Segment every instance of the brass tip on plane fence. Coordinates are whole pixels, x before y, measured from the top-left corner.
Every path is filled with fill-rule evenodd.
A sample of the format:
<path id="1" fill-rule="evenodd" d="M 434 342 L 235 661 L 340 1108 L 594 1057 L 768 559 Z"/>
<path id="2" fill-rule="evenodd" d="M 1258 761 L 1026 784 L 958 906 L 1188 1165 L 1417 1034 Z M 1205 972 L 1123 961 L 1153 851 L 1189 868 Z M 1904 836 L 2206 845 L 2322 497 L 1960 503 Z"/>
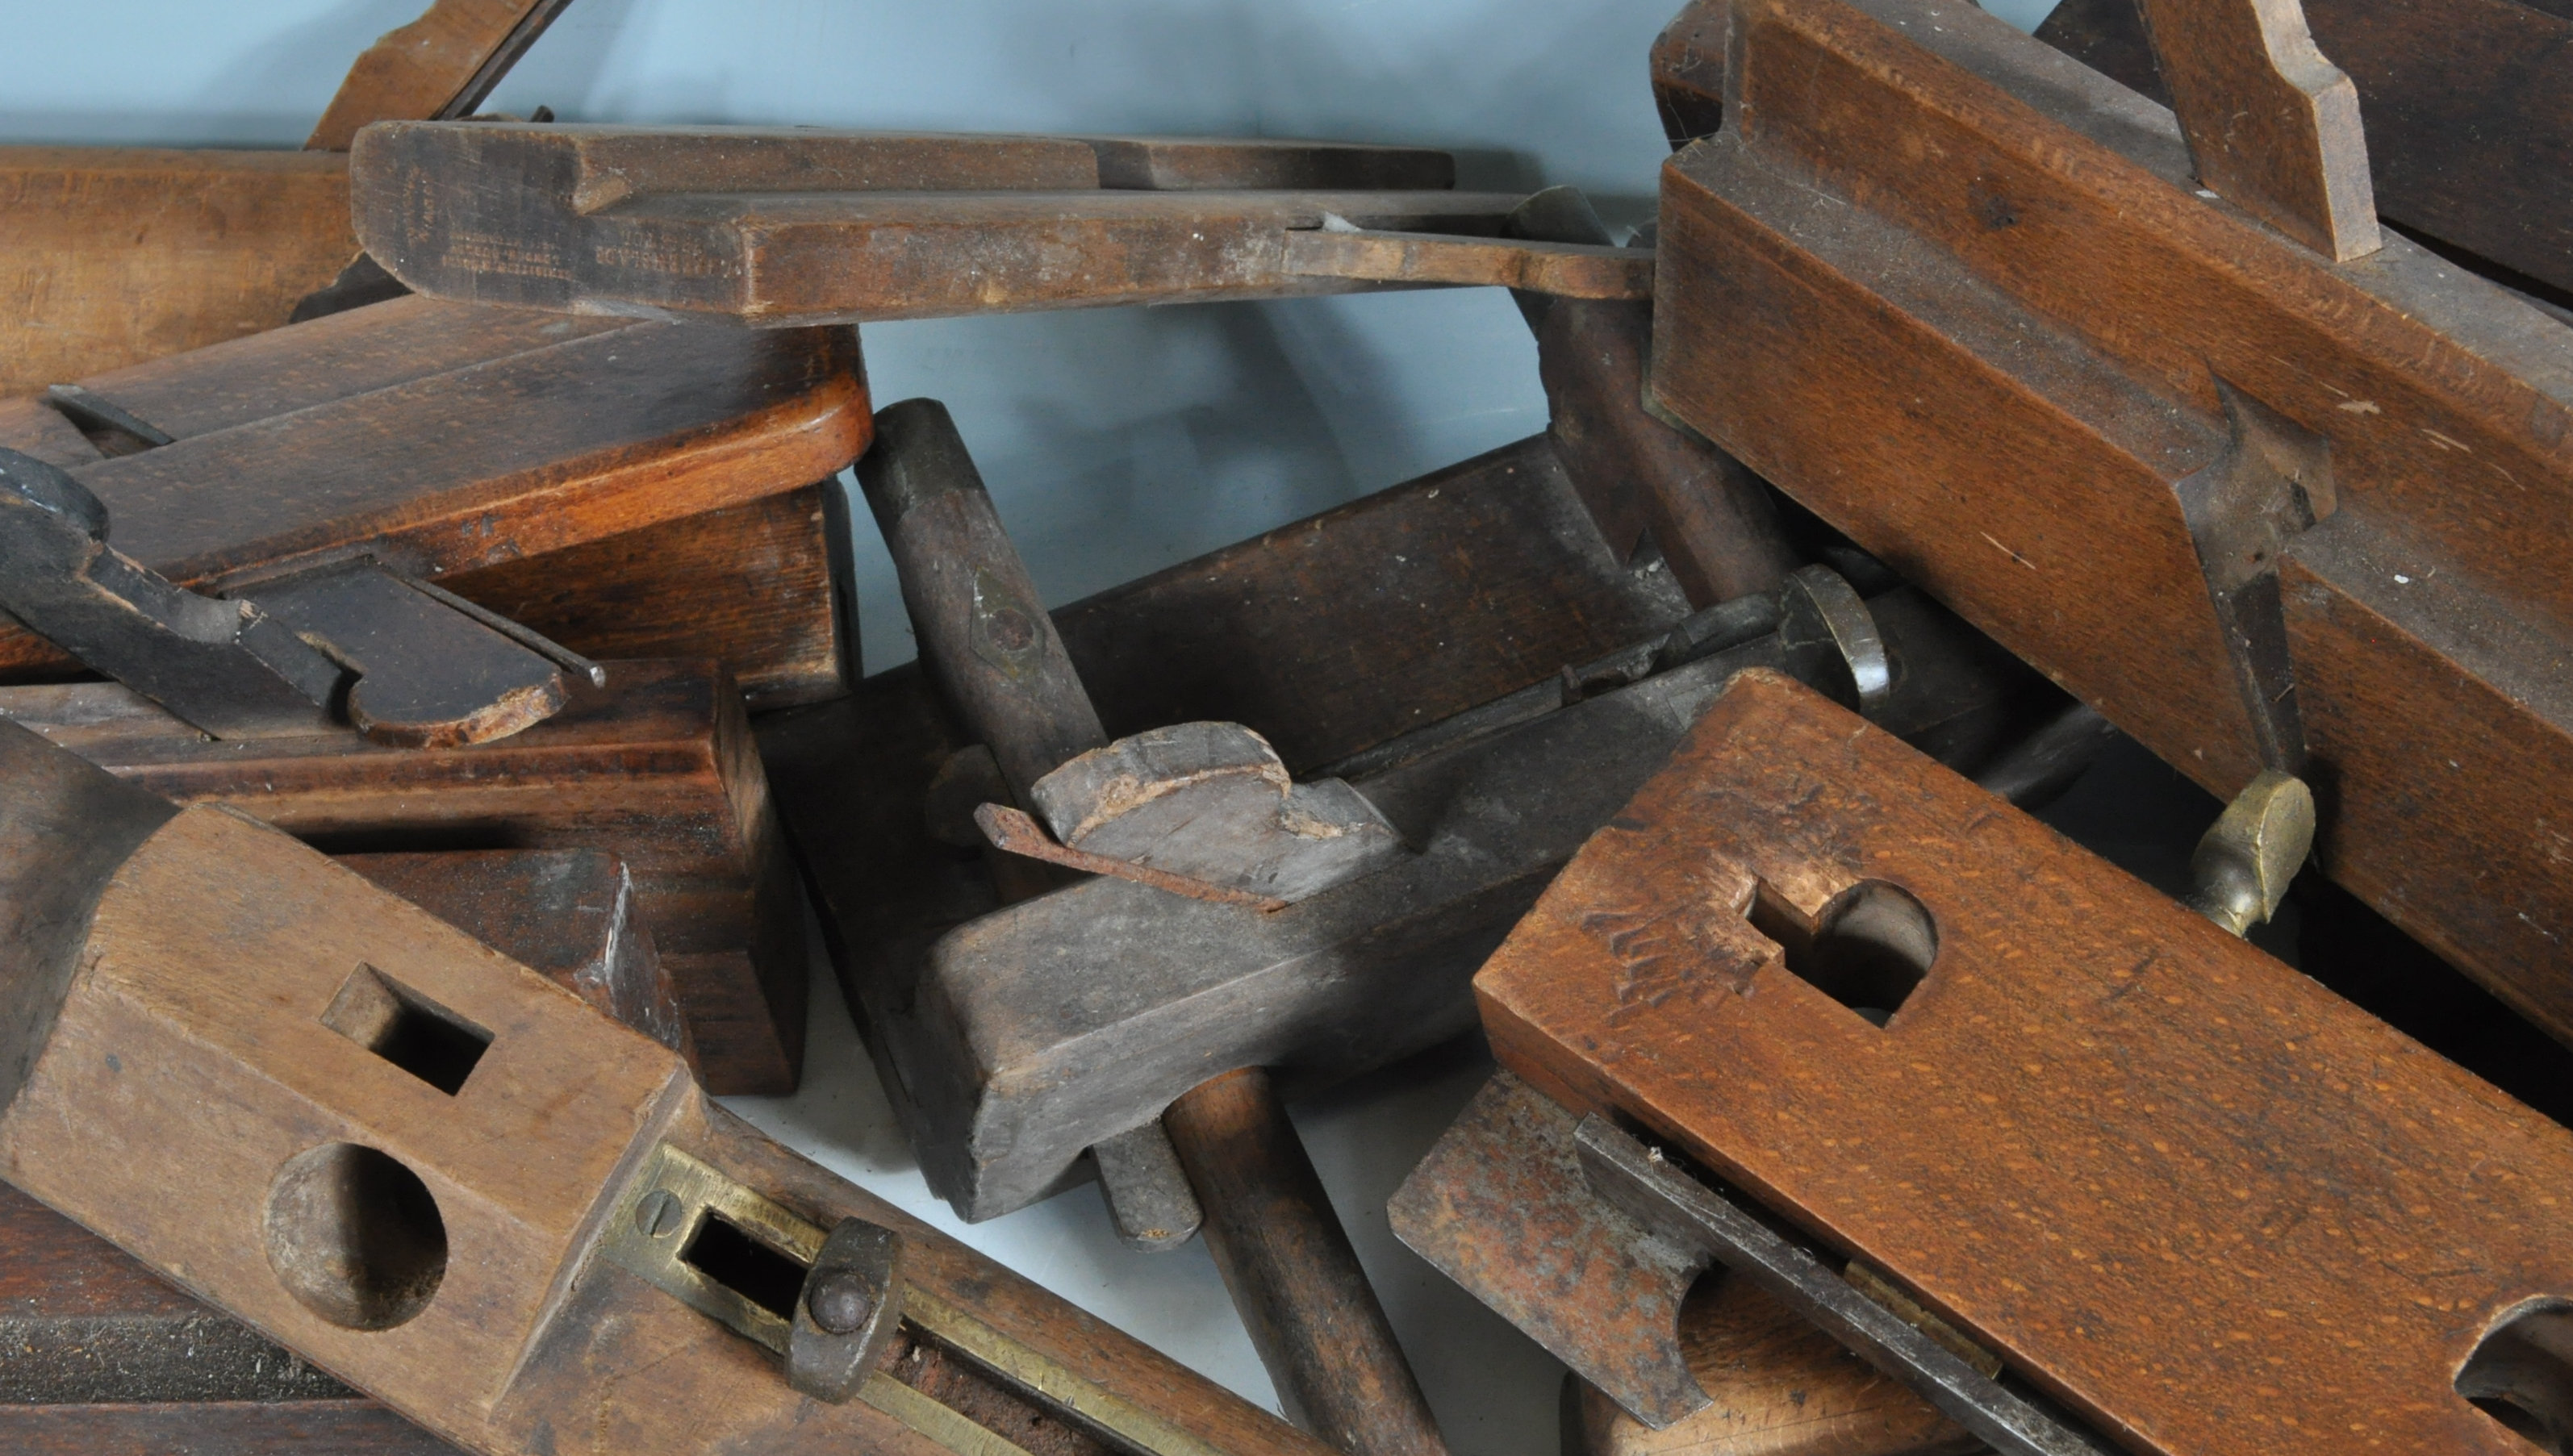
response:
<path id="1" fill-rule="evenodd" d="M 2312 794 L 2302 780 L 2275 770 L 2263 770 L 2238 794 L 2200 840 L 2191 858 L 2192 891 L 2187 904 L 2235 937 L 2270 919 L 2311 848 L 2316 826 Z"/>

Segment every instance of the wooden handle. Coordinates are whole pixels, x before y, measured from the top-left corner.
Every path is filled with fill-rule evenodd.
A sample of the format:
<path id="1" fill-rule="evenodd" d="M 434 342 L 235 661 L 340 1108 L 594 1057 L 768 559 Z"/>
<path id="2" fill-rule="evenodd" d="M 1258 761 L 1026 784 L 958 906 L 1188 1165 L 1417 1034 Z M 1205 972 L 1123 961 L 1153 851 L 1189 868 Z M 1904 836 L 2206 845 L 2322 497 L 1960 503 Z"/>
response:
<path id="1" fill-rule="evenodd" d="M 1103 726 L 1023 563 L 999 521 L 983 482 L 944 404 L 918 397 L 878 411 L 874 446 L 857 464 L 857 473 L 892 554 L 923 662 L 972 737 L 989 746 L 1013 794 L 1025 806 L 1032 783 L 1070 758 L 1109 742 Z"/>
<path id="2" fill-rule="evenodd" d="M 1644 403 L 1652 316 L 1650 301 L 1552 300 L 1522 294 L 1518 300 L 1537 341 L 1541 382 L 1549 401 L 1551 442 L 1571 481 L 1621 562 L 1630 557 L 1648 528 L 1693 606 L 1700 607 L 1775 588 L 1800 563 L 1784 534 L 1765 485 L 1752 471 L 1714 444 L 1649 412 Z M 1610 236 L 1586 200 L 1574 189 L 1559 186 L 1536 194 L 1511 215 L 1511 236 L 1571 244 L 1605 244 Z"/>
<path id="3" fill-rule="evenodd" d="M 1306 1154 L 1283 1111 L 1265 1072 L 1253 1068 L 1220 1076 L 1184 1095 L 1168 1109 L 1163 1120 L 1207 1215 L 1203 1232 L 1290 1420 L 1355 1456 L 1443 1456 L 1445 1447 L 1409 1366 Z"/>

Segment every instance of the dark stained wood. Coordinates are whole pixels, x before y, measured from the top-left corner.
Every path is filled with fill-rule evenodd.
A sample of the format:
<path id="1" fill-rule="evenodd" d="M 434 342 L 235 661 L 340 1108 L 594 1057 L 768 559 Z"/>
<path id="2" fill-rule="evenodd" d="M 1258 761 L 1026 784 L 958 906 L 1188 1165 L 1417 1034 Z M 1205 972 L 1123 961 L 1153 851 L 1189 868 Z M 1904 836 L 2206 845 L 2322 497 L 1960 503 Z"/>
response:
<path id="1" fill-rule="evenodd" d="M 989 755 L 1012 798 L 1044 815 L 1062 842 L 1148 863 L 1167 853 L 1174 869 L 1250 891 L 1271 871 L 1280 896 L 1294 899 L 1299 877 L 1349 869 L 1358 855 L 1402 857 L 1402 846 L 1379 812 L 1344 788 L 1309 787 L 1305 824 L 1331 823 L 1343 832 L 1291 849 L 1240 838 L 1243 818 L 1213 806 L 1253 776 L 1251 800 L 1277 840 L 1296 837 L 1280 823 L 1291 785 L 1270 745 L 1236 723 L 1179 725 L 1112 745 L 944 404 L 920 397 L 886 407 L 859 474 L 895 565 L 924 663 L 943 703 Z M 1262 1068 L 1199 1067 L 1175 1098 L 1141 1093 L 1091 1157 L 1125 1240 L 1150 1248 L 1174 1245 L 1201 1216 L 1229 1288 L 1292 1420 L 1352 1456 L 1444 1456 L 1444 1447 L 1403 1354 Z M 1120 1001 L 1142 1045 L 1186 1046 L 1184 1037 L 1148 994 Z M 1315 1019 L 1282 999 L 1254 1017 L 1290 1033 Z M 968 1199 L 941 1188 L 971 1218 L 981 1218 Z M 1174 828 L 1206 837 L 1161 839 Z"/>
<path id="2" fill-rule="evenodd" d="M 1719 130 L 1723 119 L 1723 69 L 1729 25 L 1728 0 L 1690 0 L 1657 37 L 1649 60 L 1654 94 L 1666 135 L 1674 149 Z"/>
<path id="3" fill-rule="evenodd" d="M 2504 0 L 2421 0 L 2397 6 L 2354 0 L 2305 0 L 2304 12 L 2317 46 L 2356 83 L 2377 207 L 2383 217 L 2557 290 L 2573 290 L 2573 198 L 2559 182 L 2573 166 L 2573 11 Z M 2037 37 L 2156 101 L 2168 100 L 2136 0 L 2064 0 L 2038 30 Z"/>
<path id="4" fill-rule="evenodd" d="M 1535 322 L 1540 370 L 1550 405 L 1549 435 L 1556 456 L 1606 530 L 1615 513 L 1602 515 L 1601 498 L 1621 487 L 1692 605 L 1702 607 L 1748 594 L 1773 591 L 1799 561 L 1784 535 L 1767 485 L 1721 449 L 1649 412 L 1642 406 L 1651 328 L 1650 306 L 1559 299 L 1548 303 Z"/>
<path id="5" fill-rule="evenodd" d="M 2201 185 L 2337 263 L 2375 252 L 2379 237 L 2355 85 L 2315 48 L 2299 0 L 2143 0 L 2148 27 Z"/>
<path id="6" fill-rule="evenodd" d="M 565 668 L 556 658 L 429 595 L 415 582 L 372 563 L 361 561 L 258 585 L 260 607 L 310 643 L 327 642 L 366 669 L 346 691 L 343 709 L 351 726 L 374 742 L 401 747 L 454 747 L 506 737 L 561 709 Z"/>
<path id="7" fill-rule="evenodd" d="M 278 1402 L 208 1403 L 171 1406 L 107 1404 L 80 1406 L 0 1407 L 0 1442 L 26 1456 L 90 1456 L 102 1452 L 170 1453 L 174 1456 L 447 1456 L 456 1449 L 372 1401 L 350 1399 Z"/>
<path id="8" fill-rule="evenodd" d="M 2266 764 L 2303 773 L 2320 791 L 2323 868 L 2561 1038 L 2573 1041 L 2573 988 L 2560 947 L 2573 922 L 2573 869 L 2550 837 L 2573 801 L 2573 695 L 2559 623 L 2573 616 L 2560 559 L 2573 476 L 2573 330 L 2399 237 L 2362 262 L 2337 267 L 2196 192 L 2174 125 L 2146 102 L 1979 12 L 1941 0 L 1747 0 L 1733 7 L 1733 110 L 1755 120 L 1688 148 L 1665 169 L 1653 380 L 1662 403 L 2222 797 Z M 1949 160 L 1916 167 L 1886 137 Z"/>
<path id="9" fill-rule="evenodd" d="M 664 1044 L 695 1065 L 695 1051 L 667 969 L 661 964 L 632 877 L 618 857 L 598 849 L 356 854 L 340 857 L 344 865 L 579 996 L 595 1010 Z"/>
<path id="10" fill-rule="evenodd" d="M 1050 614 L 1112 735 L 1197 719 L 1239 721 L 1264 734 L 1296 773 L 1311 770 L 1666 630 L 1689 610 L 1665 573 L 1627 571 L 1615 561 L 1540 435 L 1064 607 Z M 846 699 L 759 716 L 758 743 L 835 971 L 851 1008 L 908 1008 L 927 944 L 999 904 L 977 850 L 935 840 L 922 814 L 933 780 L 969 739 L 913 664 L 863 680 Z M 909 1076 L 881 1037 L 870 1039 L 884 1087 L 909 1126 Z"/>
<path id="11" fill-rule="evenodd" d="M 369 253 L 406 286 L 436 297 L 567 311 L 731 318 L 770 327 L 1124 304 L 1304 296 L 1385 286 L 1363 279 L 1297 273 L 1286 255 L 1290 234 L 1339 223 L 1381 233 L 1494 235 L 1518 197 L 1448 192 L 1453 166 L 1434 154 L 1297 144 L 1173 140 L 1150 143 L 1150 165 L 1137 165 L 1136 144 L 1106 139 L 882 134 L 742 128 L 633 128 L 392 122 L 365 132 L 353 151 L 354 218 Z M 1633 260 L 1565 258 L 1531 272 L 1595 290 L 1602 265 L 1629 290 Z M 1328 185 L 1278 189 L 1282 177 Z M 1140 190 L 1168 179 L 1181 190 Z M 1525 264 L 1525 249 L 1499 255 Z"/>
<path id="12" fill-rule="evenodd" d="M 305 145 L 308 150 L 345 152 L 359 129 L 378 120 L 451 117 L 469 113 L 514 59 L 526 49 L 561 10 L 567 0 L 433 0 L 429 10 L 417 19 L 382 36 L 358 58 Z"/>
<path id="13" fill-rule="evenodd" d="M 1172 1102 L 1163 1119 L 1207 1216 L 1202 1232 L 1290 1417 L 1334 1447 L 1357 1456 L 1443 1456 L 1446 1448 L 1393 1332 L 1319 1180 L 1264 1071 L 1249 1068 L 1216 1078 Z"/>
<path id="14" fill-rule="evenodd" d="M 858 646 L 847 568 L 838 558 L 849 539 L 843 488 L 835 479 L 574 545 L 541 555 L 458 572 L 440 581 L 450 591 L 596 659 L 713 655 L 732 668 L 750 710 L 785 707 L 837 697 L 856 678 Z"/>
<path id="15" fill-rule="evenodd" d="M 762 1136 L 708 1100 L 676 1056 L 280 833 L 203 805 L 166 818 L 112 875 L 12 861 L 0 882 L 0 903 L 20 913 L 49 897 L 94 903 L 86 923 L 60 929 L 78 974 L 58 987 L 15 962 L 0 983 L 0 1027 L 38 1026 L 34 1066 L 0 1108 L 0 1157 L 14 1182 L 235 1315 L 449 1439 L 480 1453 L 866 1450 L 932 1456 L 941 1446 L 870 1398 L 829 1406 L 795 1393 L 775 1356 L 617 1263 L 613 1243 L 637 1221 L 621 1199 L 645 1158 L 676 1152 L 819 1232 L 851 1216 L 902 1235 L 906 1321 L 977 1355 L 981 1377 L 1038 1404 L 1068 1400 L 1145 1451 L 1319 1456 L 1324 1447 Z M 358 1139 L 429 1188 L 447 1249 L 433 1282 L 411 1280 L 388 1328 L 349 1328 L 327 1280 L 415 1244 L 378 1237 L 315 1277 L 300 1254 L 335 1222 L 272 1196 L 282 1169 L 322 1147 Z M 429 1086 L 335 1030 L 326 1019 L 356 967 L 395 981 L 492 1036 L 456 1092 Z M 0 730 L 13 824 L 56 822 L 106 780 L 24 733 Z"/>
<path id="16" fill-rule="evenodd" d="M 719 655 L 765 704 L 810 700 L 842 689 L 847 623 L 832 599 L 830 501 L 813 488 L 864 448 L 870 421 L 854 341 L 843 333 L 760 334 L 439 305 L 412 298 L 381 304 L 88 379 L 85 386 L 172 435 L 176 442 L 106 460 L 54 409 L 36 399 L 0 401 L 0 442 L 62 465 L 110 507 L 114 545 L 188 586 L 216 586 L 315 559 L 366 552 L 501 612 L 590 655 Z M 48 645 L 12 625 L 0 634 L 0 673 L 24 680 L 70 668 Z"/>
<path id="17" fill-rule="evenodd" d="M 1650 300 L 1573 299 L 1520 290 L 1513 298 L 1536 338 L 1540 375 L 1549 405 L 1549 436 L 1560 461 L 1618 560 L 1630 560 L 1647 532 L 1694 606 L 1704 607 L 1745 595 L 1774 591 L 1801 559 L 1787 545 L 1768 486 L 1713 444 L 1650 407 L 1645 377 L 1651 331 Z M 1612 236 L 1587 200 L 1575 189 L 1559 186 L 1534 195 L 1514 213 L 1507 230 L 1512 237 L 1603 246 Z"/>
<path id="18" fill-rule="evenodd" d="M 1155 191 L 1213 191 L 1289 189 L 1379 191 L 1453 188 L 1455 179 L 1454 158 L 1447 152 L 1425 148 L 1279 139 L 1207 139 L 1148 137 L 1079 137 L 1095 153 L 1099 187 Z"/>
<path id="19" fill-rule="evenodd" d="M 1892 1283 L 2129 1449 L 2164 1456 L 2278 1456 L 2371 1449 L 2504 1456 L 2529 1449 L 2453 1383 L 2490 1329 L 2529 1303 L 2573 1292 L 2573 1246 L 2554 1207 L 2573 1168 L 2573 1135 L 1859 719 L 1781 677 L 1738 676 L 1662 773 L 1584 848 L 1476 979 L 1484 1020 L 1501 1062 L 1572 1109 L 1621 1112 L 1836 1249 L 1877 1265 Z M 1926 976 L 1877 1026 L 1827 991 L 1790 941 L 1828 937 L 1832 906 L 1865 885 L 1892 886 L 1920 905 L 1936 937 Z"/>
<path id="20" fill-rule="evenodd" d="M 1112 736 L 1192 720 L 1238 720 L 1268 738 L 1293 772 L 1333 761 L 1649 636 L 1686 615 L 1687 605 L 1666 571 L 1621 569 L 1573 492 L 1549 442 L 1539 435 L 1094 596 L 1053 615 Z"/>
<path id="21" fill-rule="evenodd" d="M 607 689 L 572 684 L 566 710 L 507 740 L 457 749 L 385 749 L 346 733 L 242 745 L 210 742 L 116 684 L 0 688 L 0 714 L 174 802 L 227 804 L 337 853 L 589 847 L 615 853 L 632 873 L 641 911 L 682 1005 L 708 1084 L 719 1092 L 780 1093 L 793 1090 L 800 1071 L 808 985 L 799 900 L 738 693 L 714 663 L 683 661 L 609 662 Z"/>
<path id="22" fill-rule="evenodd" d="M 1010 793 L 1020 806 L 1033 806 L 1032 786 L 1067 760 L 1108 744 L 1099 716 L 947 410 L 935 399 L 915 398 L 889 405 L 877 416 L 878 443 L 858 466 L 869 504 L 895 566 L 909 619 L 930 679 L 971 736 L 989 750 Z"/>

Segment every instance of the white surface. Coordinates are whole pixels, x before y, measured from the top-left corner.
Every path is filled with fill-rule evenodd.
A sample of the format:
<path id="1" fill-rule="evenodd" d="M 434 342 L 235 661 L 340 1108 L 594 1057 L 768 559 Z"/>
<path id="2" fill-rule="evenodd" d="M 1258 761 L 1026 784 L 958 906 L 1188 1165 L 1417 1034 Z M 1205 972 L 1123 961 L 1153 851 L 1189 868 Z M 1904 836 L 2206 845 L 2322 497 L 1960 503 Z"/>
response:
<path id="1" fill-rule="evenodd" d="M 842 1174 L 1272 1410 L 1276 1398 L 1201 1241 L 1161 1255 L 1134 1254 L 1117 1241 L 1096 1188 L 1086 1185 L 1033 1207 L 978 1225 L 966 1225 L 929 1193 L 828 974 L 816 977 L 806 1084 L 794 1097 L 724 1099 L 755 1124 Z M 1475 1456 L 1550 1456 L 1557 1450 L 1555 1405 L 1563 1367 L 1392 1239 L 1383 1203 L 1492 1069 L 1479 1043 L 1445 1047 L 1289 1109 L 1454 1451 Z"/>
<path id="2" fill-rule="evenodd" d="M 1664 146 L 1646 83 L 1646 49 L 1679 0 L 992 0 L 857 5 L 842 0 L 577 0 L 488 103 L 519 114 L 546 103 L 565 121 L 765 122 L 874 127 L 1309 136 L 1445 146 L 1459 152 L 1465 186 L 1581 185 L 1615 225 L 1647 220 Z M 1542 429 L 1546 414 L 1524 326 L 1496 290 L 882 325 L 865 334 L 877 400 L 928 393 L 948 400 L 1050 605 L 1059 603 Z M 11 85 L 0 97 L 0 141 L 292 146 L 301 142 L 355 55 L 425 0 L 0 0 Z M 816 987 L 809 1085 L 794 1098 L 737 1102 L 753 1120 L 837 1169 L 1260 1402 L 1274 1398 L 1202 1247 L 1147 1257 L 1118 1246 L 1092 1188 L 968 1229 L 929 1198 L 828 976 Z M 1537 1456 L 1555 1451 L 1558 1365 L 1390 1240 L 1382 1201 L 1484 1075 L 1480 1052 L 1451 1048 L 1293 1111 L 1454 1446 L 1463 1456 Z M 875 670 L 912 656 L 888 560 L 862 521 L 858 541 L 865 654 Z M 2032 27 L 2051 0 L 1994 5 Z"/>

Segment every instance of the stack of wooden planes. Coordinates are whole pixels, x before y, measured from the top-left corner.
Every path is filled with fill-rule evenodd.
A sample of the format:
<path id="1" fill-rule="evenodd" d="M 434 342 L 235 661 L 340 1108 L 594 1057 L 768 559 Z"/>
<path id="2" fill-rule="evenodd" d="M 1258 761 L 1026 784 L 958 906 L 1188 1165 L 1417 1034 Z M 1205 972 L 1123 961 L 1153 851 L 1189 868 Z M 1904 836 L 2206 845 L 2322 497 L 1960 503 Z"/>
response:
<path id="1" fill-rule="evenodd" d="M 945 1452 L 974 1456 L 1436 1456 L 1443 1437 L 1281 1100 L 1480 1032 L 1500 1066 L 1385 1210 L 1404 1243 L 1563 1361 L 1566 1456 L 2340 1456 L 2573 1451 L 2573 12 L 2558 0 L 2068 0 L 2033 38 L 1959 0 L 1692 0 L 1649 56 L 1670 143 L 1656 225 L 1619 239 L 1577 192 L 1471 193 L 1438 150 L 1292 141 L 590 126 L 477 112 L 564 0 L 443 0 L 362 56 L 302 153 L 0 148 L 0 1444 L 15 1452 Z M 869 398 L 860 334 L 869 321 L 1446 288 L 1511 289 L 1552 410 L 1545 433 L 1049 612 L 943 404 Z M 811 923 L 933 1190 L 975 1221 L 1095 1184 L 1135 1250 L 1206 1240 L 1287 1414 L 1281 1420 L 758 1133 L 710 1095 L 792 1092 L 803 1069 Z M 2207 793 L 2156 886 L 2034 818 L 2103 760 L 2148 754 Z M 920 662 L 860 676 L 848 546 L 872 528 L 892 553 Z"/>

